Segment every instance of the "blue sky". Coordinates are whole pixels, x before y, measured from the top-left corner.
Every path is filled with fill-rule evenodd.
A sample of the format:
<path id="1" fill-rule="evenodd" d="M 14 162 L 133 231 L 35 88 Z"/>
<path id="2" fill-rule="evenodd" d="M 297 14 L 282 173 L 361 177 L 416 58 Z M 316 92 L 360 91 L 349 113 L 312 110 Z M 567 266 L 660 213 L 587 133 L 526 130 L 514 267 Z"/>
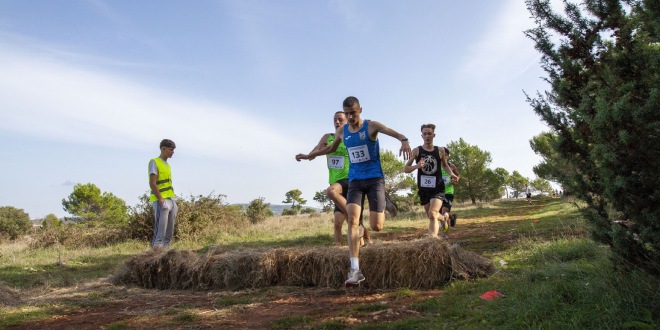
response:
<path id="1" fill-rule="evenodd" d="M 529 147 L 529 139 L 547 129 L 526 102 L 523 90 L 530 94 L 547 89 L 539 63 L 540 55 L 522 32 L 534 26 L 522 0 L 474 1 L 373 1 L 322 0 L 116 1 L 90 0 L 46 1 L 1 0 L 0 5 L 0 138 L 4 144 L 0 165 L 0 206 L 9 205 L 23 209 L 36 219 L 50 213 L 65 216 L 60 201 L 68 196 L 76 183 L 92 183 L 134 205 L 147 189 L 147 160 L 158 155 L 158 142 L 165 137 L 178 143 L 172 163 L 175 190 L 179 196 L 224 194 L 228 203 L 244 203 L 261 196 L 273 204 L 281 204 L 287 191 L 299 188 L 312 207 L 314 193 L 328 186 L 324 159 L 297 163 L 293 155 L 309 151 L 323 134 L 332 130 L 332 116 L 347 95 L 360 98 L 365 119 L 374 119 L 408 136 L 413 146 L 421 144 L 419 125 L 429 122 L 438 126 L 435 144 L 444 145 L 460 138 L 492 154 L 491 168 L 500 167 L 534 178 L 532 167 L 541 161 Z M 387 136 L 380 136 L 382 148 L 397 151 L 401 143 Z"/>

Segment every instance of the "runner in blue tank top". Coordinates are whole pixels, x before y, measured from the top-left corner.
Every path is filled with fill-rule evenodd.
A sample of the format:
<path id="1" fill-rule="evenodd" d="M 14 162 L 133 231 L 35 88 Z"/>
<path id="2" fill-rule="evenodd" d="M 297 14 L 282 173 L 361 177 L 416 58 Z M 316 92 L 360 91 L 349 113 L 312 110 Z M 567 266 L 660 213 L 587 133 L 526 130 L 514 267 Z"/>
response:
<path id="1" fill-rule="evenodd" d="M 357 98 L 350 96 L 343 101 L 343 110 L 347 117 L 348 124 L 338 128 L 335 134 L 335 139 L 331 145 L 314 151 L 309 154 L 297 154 L 295 159 L 307 159 L 334 152 L 342 141 L 347 148 L 350 162 L 348 195 L 347 199 L 349 251 L 351 266 L 345 286 L 355 286 L 365 279 L 359 268 L 359 235 L 358 231 L 359 217 L 362 211 L 361 206 L 362 196 L 367 195 L 370 209 L 369 217 L 371 229 L 379 232 L 383 226 L 385 218 L 385 203 L 384 176 L 381 167 L 378 140 L 378 133 L 382 133 L 395 138 L 403 143 L 398 153 L 406 160 L 411 157 L 411 149 L 407 138 L 403 135 L 377 121 L 361 119 L 362 108 Z"/>
<path id="2" fill-rule="evenodd" d="M 342 245 L 342 229 L 343 223 L 347 220 L 346 199 L 348 191 L 348 173 L 349 169 L 348 154 L 345 146 L 340 145 L 337 151 L 327 155 L 327 164 L 329 172 L 329 181 L 330 185 L 326 190 L 327 197 L 334 202 L 335 206 L 334 211 L 334 239 L 336 245 Z M 323 135 L 318 143 L 311 152 L 326 147 L 334 141 L 334 133 L 329 133 Z M 348 122 L 343 111 L 336 111 L 333 117 L 333 122 L 335 131 L 341 126 L 343 126 Z M 364 241 L 371 242 L 368 232 L 368 230 L 364 229 L 364 237 L 361 237 L 360 246 L 365 245 Z M 313 161 L 314 156 L 307 159 Z M 296 157 L 297 162 L 301 160 Z"/>

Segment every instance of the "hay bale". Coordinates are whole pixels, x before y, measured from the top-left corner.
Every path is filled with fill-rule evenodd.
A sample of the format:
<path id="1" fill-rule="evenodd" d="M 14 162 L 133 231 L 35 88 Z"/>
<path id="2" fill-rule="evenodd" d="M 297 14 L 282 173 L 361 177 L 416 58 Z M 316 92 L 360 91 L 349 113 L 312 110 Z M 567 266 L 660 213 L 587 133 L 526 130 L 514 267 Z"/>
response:
<path id="1" fill-rule="evenodd" d="M 278 285 L 285 286 L 298 286 L 335 287 L 343 285 L 349 266 L 347 247 L 315 247 L 304 248 L 247 249 L 232 251 L 210 250 L 204 253 L 174 250 L 164 251 L 152 251 L 133 257 L 113 277 L 112 282 L 118 284 L 135 284 L 146 288 L 169 289 L 238 289 L 255 288 Z M 405 287 L 417 289 L 440 287 L 453 278 L 468 279 L 492 274 L 494 268 L 490 260 L 456 246 L 450 248 L 445 241 L 434 239 L 425 239 L 416 241 L 396 242 L 381 242 L 361 249 L 360 260 L 361 269 L 367 279 L 362 285 L 371 288 L 392 288 Z"/>
<path id="2" fill-rule="evenodd" d="M 19 293 L 6 285 L 4 283 L 0 282 L 0 306 L 8 306 L 17 305 L 21 302 Z"/>
<path id="3" fill-rule="evenodd" d="M 495 272 L 495 268 L 491 260 L 481 256 L 474 252 L 465 250 L 457 246 L 454 246 L 450 249 L 451 253 L 451 266 L 453 274 L 452 275 L 453 278 L 470 279 L 481 277 L 486 277 L 491 275 Z"/>
<path id="4" fill-rule="evenodd" d="M 213 252 L 209 252 L 202 254 L 191 251 L 184 251 L 156 249 L 134 257 L 128 260 L 123 267 L 112 276 L 111 281 L 116 284 L 135 284 L 146 288 L 169 289 L 208 289 L 213 285 L 213 281 L 210 270 L 212 263 Z"/>

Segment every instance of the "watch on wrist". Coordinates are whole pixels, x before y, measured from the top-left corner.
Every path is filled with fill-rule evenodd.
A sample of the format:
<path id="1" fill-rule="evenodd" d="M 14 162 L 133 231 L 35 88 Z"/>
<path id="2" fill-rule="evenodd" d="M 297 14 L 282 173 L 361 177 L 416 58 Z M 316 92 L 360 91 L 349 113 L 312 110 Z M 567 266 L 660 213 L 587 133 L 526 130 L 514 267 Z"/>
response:
<path id="1" fill-rule="evenodd" d="M 403 142 L 407 142 L 408 140 L 408 138 L 405 137 L 399 141 Z"/>

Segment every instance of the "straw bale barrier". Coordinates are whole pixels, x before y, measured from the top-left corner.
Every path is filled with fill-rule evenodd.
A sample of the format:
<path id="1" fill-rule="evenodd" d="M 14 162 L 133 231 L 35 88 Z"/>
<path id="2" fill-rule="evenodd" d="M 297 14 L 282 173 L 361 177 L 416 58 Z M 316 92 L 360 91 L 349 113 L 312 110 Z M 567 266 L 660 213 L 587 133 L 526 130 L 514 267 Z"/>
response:
<path id="1" fill-rule="evenodd" d="M 241 289 L 271 286 L 302 286 L 335 287 L 342 286 L 350 266 L 347 247 L 309 247 L 297 248 L 244 249 L 231 251 L 212 249 L 203 253 L 190 251 L 168 250 L 156 250 L 137 255 L 126 262 L 124 266 L 114 274 L 111 280 L 116 284 L 134 284 L 146 288 L 169 289 Z M 457 246 L 449 247 L 446 242 L 436 239 L 424 239 L 415 241 L 395 242 L 379 242 L 360 249 L 360 268 L 367 279 L 361 285 L 371 288 L 393 288 L 404 287 L 418 289 L 440 287 L 453 278 L 469 279 L 491 275 L 494 270 L 492 261 Z"/>

